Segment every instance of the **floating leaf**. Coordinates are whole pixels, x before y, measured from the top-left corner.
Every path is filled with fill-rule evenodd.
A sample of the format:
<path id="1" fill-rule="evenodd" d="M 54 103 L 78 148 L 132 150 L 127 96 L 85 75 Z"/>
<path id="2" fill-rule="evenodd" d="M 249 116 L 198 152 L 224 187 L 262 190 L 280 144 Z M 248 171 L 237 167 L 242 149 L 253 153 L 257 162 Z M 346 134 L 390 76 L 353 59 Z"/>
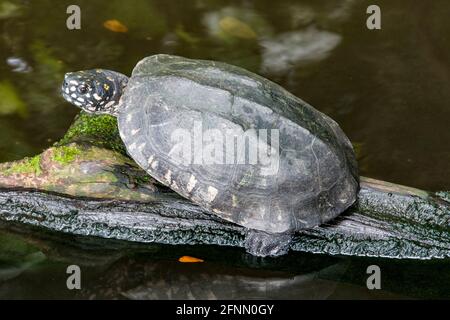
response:
<path id="1" fill-rule="evenodd" d="M 5 80 L 0 82 L 0 115 L 4 115 L 17 114 L 23 117 L 27 115 L 27 109 L 26 105 L 21 98 L 18 93 L 15 87 L 8 81 Z"/>
<path id="2" fill-rule="evenodd" d="M 105 18 L 105 20 L 113 17 L 125 25 L 129 31 L 130 36 L 145 39 L 149 37 L 154 38 L 161 37 L 167 33 L 167 23 L 165 15 L 160 12 L 153 3 L 155 1 L 141 0 L 134 0 L 133 5 L 125 6 L 123 4 L 123 0 L 108 0 L 108 5 L 103 8 L 102 14 Z"/>
<path id="3" fill-rule="evenodd" d="M 257 35 L 250 26 L 236 18 L 229 16 L 223 18 L 219 21 L 219 25 L 222 30 L 228 34 L 235 37 L 245 39 L 253 39 L 257 38 Z"/>
<path id="4" fill-rule="evenodd" d="M 120 33 L 124 33 L 128 32 L 128 28 L 122 23 L 118 20 L 112 19 L 104 22 L 103 25 L 105 28 L 111 31 Z"/>
<path id="5" fill-rule="evenodd" d="M 227 7 L 216 11 L 207 12 L 202 19 L 202 23 L 206 28 L 209 35 L 214 39 L 229 45 L 237 45 L 241 46 L 244 42 L 247 44 L 255 45 L 257 44 L 256 40 L 260 37 L 272 36 L 273 32 L 271 25 L 260 15 L 253 10 L 245 9 L 234 7 Z"/>
<path id="6" fill-rule="evenodd" d="M 187 256 L 181 256 L 178 261 L 184 263 L 200 263 L 205 261 L 203 260 L 195 257 Z"/>

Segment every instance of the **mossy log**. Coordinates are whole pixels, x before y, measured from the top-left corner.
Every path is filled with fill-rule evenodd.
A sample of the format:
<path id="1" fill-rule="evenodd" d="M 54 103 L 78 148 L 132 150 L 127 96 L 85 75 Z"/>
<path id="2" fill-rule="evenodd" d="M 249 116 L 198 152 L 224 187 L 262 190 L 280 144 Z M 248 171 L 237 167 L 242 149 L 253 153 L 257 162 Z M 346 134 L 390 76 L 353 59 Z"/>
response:
<path id="1" fill-rule="evenodd" d="M 62 140 L 38 156 L 0 165 L 0 220 L 15 222 L 67 233 L 148 243 L 152 242 L 170 244 L 209 244 L 242 247 L 246 229 L 225 221 L 179 196 L 150 177 L 128 157 L 119 136 L 115 119 L 109 116 L 91 116 L 82 113 L 77 118 Z M 450 197 L 448 192 L 433 193 L 363 177 L 357 203 L 331 223 L 299 232 L 292 244 L 291 250 L 324 254 L 423 259 L 450 257 Z"/>

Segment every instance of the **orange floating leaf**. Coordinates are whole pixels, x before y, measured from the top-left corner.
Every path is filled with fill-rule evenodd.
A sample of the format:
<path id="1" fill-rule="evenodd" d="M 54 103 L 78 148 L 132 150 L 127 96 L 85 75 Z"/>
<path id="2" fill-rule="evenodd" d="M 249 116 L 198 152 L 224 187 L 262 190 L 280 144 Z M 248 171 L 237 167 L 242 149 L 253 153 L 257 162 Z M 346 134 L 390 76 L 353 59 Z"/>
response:
<path id="1" fill-rule="evenodd" d="M 197 258 L 189 256 L 183 256 L 179 258 L 178 261 L 184 263 L 197 263 L 204 262 L 204 260 Z"/>
<path id="2" fill-rule="evenodd" d="M 128 28 L 122 23 L 120 21 L 113 19 L 109 20 L 106 20 L 103 24 L 104 27 L 109 30 L 115 32 L 124 33 L 128 32 Z"/>

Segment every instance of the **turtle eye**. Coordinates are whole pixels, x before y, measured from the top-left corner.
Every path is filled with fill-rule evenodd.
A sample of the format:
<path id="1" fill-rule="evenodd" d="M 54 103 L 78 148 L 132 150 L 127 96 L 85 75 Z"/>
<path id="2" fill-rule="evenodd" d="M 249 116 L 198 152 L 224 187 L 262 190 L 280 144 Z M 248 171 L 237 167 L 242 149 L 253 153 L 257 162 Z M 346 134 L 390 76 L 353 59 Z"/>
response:
<path id="1" fill-rule="evenodd" d="M 88 89 L 87 85 L 81 84 L 83 85 L 78 86 L 77 90 L 78 90 L 79 93 L 83 94 L 87 93 Z"/>

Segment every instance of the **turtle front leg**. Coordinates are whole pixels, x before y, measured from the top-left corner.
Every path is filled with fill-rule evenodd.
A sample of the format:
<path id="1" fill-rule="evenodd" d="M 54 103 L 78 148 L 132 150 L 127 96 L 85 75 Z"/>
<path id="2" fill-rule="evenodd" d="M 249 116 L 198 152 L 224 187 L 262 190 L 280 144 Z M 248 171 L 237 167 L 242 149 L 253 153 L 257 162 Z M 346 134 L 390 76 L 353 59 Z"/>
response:
<path id="1" fill-rule="evenodd" d="M 270 233 L 258 230 L 252 229 L 248 229 L 245 240 L 245 248 L 247 252 L 253 255 L 263 257 L 270 256 L 274 257 L 279 256 L 286 254 L 289 250 L 293 235 L 292 233 Z"/>

